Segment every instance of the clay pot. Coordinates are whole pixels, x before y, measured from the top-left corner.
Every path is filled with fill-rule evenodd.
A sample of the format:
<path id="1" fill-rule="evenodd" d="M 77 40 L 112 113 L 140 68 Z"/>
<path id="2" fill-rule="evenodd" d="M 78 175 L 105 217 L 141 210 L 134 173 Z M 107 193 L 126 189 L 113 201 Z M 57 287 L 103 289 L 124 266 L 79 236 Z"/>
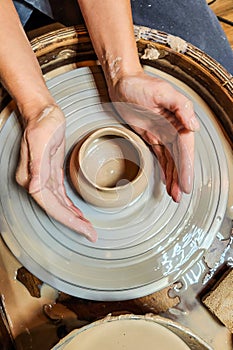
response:
<path id="1" fill-rule="evenodd" d="M 71 179 L 74 187 L 83 199 L 93 205 L 103 208 L 120 208 L 130 204 L 137 200 L 147 187 L 152 167 L 153 159 L 150 151 L 141 138 L 130 130 L 124 127 L 115 127 L 111 126 L 95 130 L 75 146 L 71 155 L 69 167 Z"/>

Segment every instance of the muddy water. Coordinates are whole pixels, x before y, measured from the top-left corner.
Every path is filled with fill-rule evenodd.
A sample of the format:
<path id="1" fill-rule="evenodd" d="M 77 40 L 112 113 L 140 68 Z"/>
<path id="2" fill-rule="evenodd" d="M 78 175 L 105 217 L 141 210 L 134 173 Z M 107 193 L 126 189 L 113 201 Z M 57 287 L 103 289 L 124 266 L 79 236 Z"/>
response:
<path id="1" fill-rule="evenodd" d="M 155 323 L 142 320 L 116 320 L 118 321 L 106 322 L 94 327 L 91 327 L 84 332 L 80 333 L 78 337 L 73 339 L 69 344 L 64 347 L 64 350 L 76 350 L 77 348 L 80 350 L 93 350 L 93 343 L 97 349 L 106 350 L 110 349 L 113 350 L 140 350 L 144 348 L 148 350 L 151 346 L 156 344 L 156 348 L 166 350 L 186 350 L 190 349 L 181 339 L 164 327 Z"/>
<path id="2" fill-rule="evenodd" d="M 0 241 L 0 274 L 1 278 L 0 283 L 0 292 L 7 316 L 7 318 L 12 335 L 16 343 L 16 349 L 25 350 L 30 349 L 37 350 L 41 349 L 45 350 L 48 349 L 59 341 L 57 333 L 57 326 L 49 322 L 43 311 L 45 305 L 54 305 L 58 294 L 56 290 L 44 284 L 40 286 L 41 297 L 39 298 L 32 297 L 23 284 L 22 284 L 16 279 L 17 271 L 21 266 L 19 263 L 9 251 L 1 239 Z M 60 304 L 57 317 L 65 319 L 68 325 L 70 325 L 70 330 L 83 324 L 77 321 L 77 315 L 61 305 Z"/>
<path id="3" fill-rule="evenodd" d="M 224 237 L 219 232 L 219 235 L 212 246 L 212 251 L 210 250 L 207 254 L 204 261 L 200 261 L 195 264 L 189 272 L 184 275 L 176 289 L 172 291 L 172 295 L 176 295 L 180 297 L 180 304 L 175 308 L 170 309 L 166 315 L 168 317 L 180 322 L 184 326 L 191 329 L 203 339 L 215 350 L 232 350 L 233 346 L 232 335 L 229 330 L 214 317 L 201 302 L 201 298 L 202 292 L 207 285 L 211 282 L 211 278 L 215 276 L 220 267 L 223 266 L 223 263 L 230 267 L 232 266 L 233 248 L 233 239 Z M 214 254 L 215 259 L 210 255 Z"/>

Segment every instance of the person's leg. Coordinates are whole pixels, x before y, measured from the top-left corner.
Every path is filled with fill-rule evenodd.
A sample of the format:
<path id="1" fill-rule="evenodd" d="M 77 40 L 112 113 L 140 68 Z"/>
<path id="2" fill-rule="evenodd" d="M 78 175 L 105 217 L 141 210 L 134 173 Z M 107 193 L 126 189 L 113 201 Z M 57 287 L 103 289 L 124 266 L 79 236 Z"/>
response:
<path id="1" fill-rule="evenodd" d="M 74 25 L 83 24 L 84 22 L 77 0 L 39 0 L 13 0 L 15 6 L 20 18 L 22 25 L 31 28 L 37 28 L 44 24 L 49 23 L 53 20 L 62 24 L 66 26 L 70 26 Z M 28 20 L 30 22 L 28 25 Z"/>
<path id="2" fill-rule="evenodd" d="M 207 4 L 205 0 L 197 0 L 193 1 L 187 0 L 168 0 L 164 1 L 160 0 L 131 0 L 134 24 L 145 26 L 165 32 L 180 37 L 199 48 L 217 61 L 223 66 L 233 75 L 233 53 L 225 34 L 217 18 Z"/>
<path id="3" fill-rule="evenodd" d="M 233 52 L 217 18 L 206 3 L 206 0 L 197 0 L 193 1 L 187 0 L 131 0 L 134 24 L 139 25 L 146 26 L 166 32 L 180 37 L 199 48 L 212 57 L 221 64 L 233 75 Z M 76 0 L 69 0 L 65 1 L 57 0 L 41 0 L 39 10 L 45 14 L 66 25 L 70 25 L 83 23 L 83 19 Z M 38 9 L 38 2 L 35 0 L 14 0 L 15 5 L 18 5 L 18 10 L 21 15 L 23 24 L 25 24 L 32 12 L 33 7 Z"/>
<path id="4" fill-rule="evenodd" d="M 23 26 L 26 24 L 30 17 L 33 11 L 33 7 L 29 4 L 26 3 L 19 0 L 13 0 L 14 5 L 20 18 L 21 22 Z"/>

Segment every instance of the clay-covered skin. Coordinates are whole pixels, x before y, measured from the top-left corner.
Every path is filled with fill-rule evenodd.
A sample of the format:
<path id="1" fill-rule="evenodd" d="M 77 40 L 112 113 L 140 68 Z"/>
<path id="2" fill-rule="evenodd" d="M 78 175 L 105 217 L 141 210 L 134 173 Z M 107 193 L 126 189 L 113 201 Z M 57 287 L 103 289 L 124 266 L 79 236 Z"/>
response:
<path id="1" fill-rule="evenodd" d="M 65 119 L 63 114 L 59 107 L 52 105 L 46 107 L 39 116 L 38 118 L 30 120 L 27 125 L 21 143 L 21 148 L 20 159 L 16 175 L 17 182 L 22 186 L 26 188 L 31 195 L 36 201 L 48 214 L 73 230 L 86 236 L 90 241 L 95 242 L 97 238 L 96 232 L 89 221 L 85 219 L 82 213 L 72 202 L 67 196 L 64 187 L 64 179 L 63 168 L 65 145 Z"/>
<path id="2" fill-rule="evenodd" d="M 197 124 L 192 107 L 187 99 L 183 97 L 168 84 L 144 74 L 140 64 L 134 34 L 131 9 L 129 0 L 118 2 L 114 0 L 99 2 L 92 0 L 80 0 L 79 3 L 95 50 L 103 69 L 112 101 L 122 104 L 132 104 L 163 117 L 156 120 L 145 117 L 145 113 L 138 116 L 117 108 L 123 118 L 130 125 L 152 146 L 162 166 L 168 192 L 175 201 L 180 201 L 182 191 L 190 192 L 192 181 L 194 138 L 193 131 L 197 129 Z M 91 225 L 67 197 L 64 189 L 62 164 L 64 160 L 64 148 L 65 126 L 64 117 L 58 108 L 54 108 L 46 117 L 43 113 L 48 107 L 56 103 L 47 88 L 37 60 L 26 37 L 12 2 L 7 0 L 2 0 L 0 15 L 0 76 L 1 82 L 15 101 L 26 125 L 21 152 L 21 159 L 17 175 L 17 181 L 28 189 L 33 198 L 53 217 L 67 226 L 84 235 L 91 241 L 96 241 L 96 233 Z M 14 63 L 17 56 L 17 65 Z"/>
<path id="3" fill-rule="evenodd" d="M 182 196 L 182 192 L 190 193 L 193 185 L 194 157 L 194 131 L 198 130 L 199 125 L 194 113 L 193 104 L 182 94 L 181 94 L 165 81 L 150 76 L 143 72 L 133 75 L 123 76 L 114 87 L 111 92 L 111 97 L 113 101 L 121 101 L 114 104 L 122 117 L 152 148 L 160 163 L 162 174 L 168 194 L 171 195 L 174 201 L 179 202 Z"/>
<path id="4" fill-rule="evenodd" d="M 91 38 L 96 52 L 103 69 L 107 83 L 110 96 L 122 118 L 147 142 L 151 145 L 161 165 L 168 194 L 177 202 L 181 200 L 182 192 L 190 193 L 193 182 L 194 144 L 194 133 L 199 127 L 191 101 L 177 91 L 168 83 L 144 73 L 139 60 L 134 35 L 130 1 L 117 2 L 113 0 L 102 2 L 80 0 L 79 3 Z"/>

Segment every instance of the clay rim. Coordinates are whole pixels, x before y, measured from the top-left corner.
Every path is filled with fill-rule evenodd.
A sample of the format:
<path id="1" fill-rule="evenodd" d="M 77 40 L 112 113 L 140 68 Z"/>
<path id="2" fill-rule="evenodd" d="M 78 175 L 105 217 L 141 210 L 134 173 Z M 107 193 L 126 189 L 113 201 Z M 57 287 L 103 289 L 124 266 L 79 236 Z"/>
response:
<path id="1" fill-rule="evenodd" d="M 69 344 L 73 339 L 81 333 L 92 328 L 100 325 L 107 322 L 114 322 L 128 320 L 136 321 L 139 320 L 144 320 L 144 321 L 156 323 L 166 328 L 177 336 L 184 341 L 186 345 L 190 347 L 190 349 L 205 350 L 213 350 L 205 341 L 195 334 L 189 329 L 185 327 L 177 322 L 167 318 L 157 315 L 150 314 L 142 315 L 127 314 L 123 314 L 119 316 L 114 316 L 110 314 L 105 317 L 105 318 L 98 320 L 80 328 L 81 329 L 74 330 L 64 338 L 50 350 L 65 350 L 65 346 Z"/>
<path id="2" fill-rule="evenodd" d="M 85 178 L 92 186 L 101 191 L 111 191 L 109 192 L 118 191 L 122 191 L 129 186 L 129 183 L 121 185 L 118 185 L 113 187 L 101 186 L 91 180 L 89 176 L 86 172 L 82 165 L 82 159 L 84 159 L 87 149 L 95 139 L 100 138 L 104 136 L 114 136 L 121 137 L 129 141 L 137 153 L 139 158 L 139 163 L 138 165 L 139 169 L 136 175 L 130 182 L 131 185 L 135 185 L 139 181 L 143 174 L 143 170 L 145 165 L 145 163 L 142 150 L 140 148 L 140 144 L 142 144 L 142 140 L 135 135 L 129 131 L 128 133 L 124 131 L 119 128 L 111 127 L 104 127 L 106 128 L 99 129 L 95 131 L 88 137 L 85 140 L 80 147 L 78 154 L 78 162 L 83 175 Z"/>

